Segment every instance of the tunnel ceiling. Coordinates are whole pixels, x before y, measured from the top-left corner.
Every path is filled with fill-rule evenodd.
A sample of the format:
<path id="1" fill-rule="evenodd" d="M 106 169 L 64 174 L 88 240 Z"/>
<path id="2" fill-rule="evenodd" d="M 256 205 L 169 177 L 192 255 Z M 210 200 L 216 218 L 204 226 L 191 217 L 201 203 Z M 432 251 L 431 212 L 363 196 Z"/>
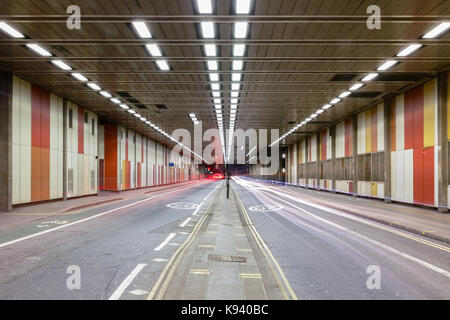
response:
<path id="1" fill-rule="evenodd" d="M 250 15 L 234 15 L 233 2 L 228 0 L 214 1 L 214 15 L 199 15 L 192 0 L 79 1 L 49 0 L 12 0 L 2 2 L 0 18 L 25 35 L 27 39 L 14 39 L 0 32 L 0 68 L 7 69 L 24 78 L 99 114 L 107 120 L 120 122 L 148 136 L 162 140 L 153 130 L 71 76 L 71 72 L 58 69 L 49 62 L 57 57 L 124 102 L 169 133 L 176 128 L 194 129 L 189 113 L 195 113 L 205 129 L 217 127 L 203 45 L 213 42 L 219 46 L 218 58 L 224 109 L 224 126 L 228 127 L 231 76 L 232 44 L 239 43 L 248 45 L 246 55 L 241 59 L 245 62 L 236 123 L 236 129 L 280 128 L 283 133 L 337 96 L 413 42 L 426 45 L 420 50 L 407 58 L 395 58 L 401 63 L 386 72 L 381 72 L 379 77 L 351 96 L 290 136 L 287 143 L 301 139 L 303 133 L 313 132 L 381 100 L 384 96 L 396 93 L 425 80 L 448 67 L 450 57 L 449 34 L 434 40 L 425 40 L 421 38 L 426 32 L 450 16 L 450 2 L 445 0 L 371 1 L 382 7 L 382 30 L 369 30 L 366 25 L 368 1 L 340 0 L 281 1 L 257 0 Z M 66 25 L 66 9 L 71 3 L 81 6 L 82 18 L 81 30 L 69 30 Z M 151 57 L 144 46 L 148 43 L 157 43 L 170 66 L 170 71 L 160 71 L 155 64 L 156 57 Z M 204 40 L 200 33 L 199 24 L 203 21 L 215 21 L 218 26 L 214 40 Z M 237 21 L 248 21 L 250 30 L 247 39 L 237 41 L 233 36 L 233 24 Z M 153 36 L 151 40 L 139 38 L 130 23 L 137 20 L 146 22 Z M 54 57 L 40 57 L 26 47 L 26 43 L 37 43 L 52 53 Z"/>

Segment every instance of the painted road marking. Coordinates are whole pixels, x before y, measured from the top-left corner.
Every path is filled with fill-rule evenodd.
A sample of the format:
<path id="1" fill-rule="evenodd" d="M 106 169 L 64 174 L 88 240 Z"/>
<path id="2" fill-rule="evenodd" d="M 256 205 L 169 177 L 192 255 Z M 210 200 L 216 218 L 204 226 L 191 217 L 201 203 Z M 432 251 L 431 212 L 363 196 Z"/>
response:
<path id="1" fill-rule="evenodd" d="M 159 251 L 169 243 L 176 235 L 176 233 L 171 233 L 159 246 L 154 249 L 154 251 Z"/>
<path id="2" fill-rule="evenodd" d="M 139 289 L 135 290 L 129 292 L 132 294 L 138 296 L 148 294 L 148 291 Z"/>
<path id="3" fill-rule="evenodd" d="M 187 218 L 183 223 L 178 226 L 182 228 L 185 227 L 191 220 L 191 218 Z"/>
<path id="4" fill-rule="evenodd" d="M 113 294 L 108 300 L 118 300 L 137 275 L 139 274 L 146 265 L 147 264 L 138 264 L 135 268 L 126 278 L 116 290 Z"/>
<path id="5" fill-rule="evenodd" d="M 253 274 L 245 273 L 241 273 L 240 276 L 241 278 L 246 279 L 262 279 L 262 275 L 260 274 Z"/>
<path id="6" fill-rule="evenodd" d="M 202 244 L 197 247 L 201 248 L 214 248 L 215 246 L 211 244 Z"/>
<path id="7" fill-rule="evenodd" d="M 194 187 L 192 185 L 188 187 L 179 189 L 171 191 L 150 197 L 127 205 L 110 210 L 101 213 L 82 219 L 66 224 L 56 227 L 43 231 L 23 237 L 7 242 L 0 244 L 0 248 L 1 248 L 23 241 L 37 237 L 45 234 L 65 228 L 84 222 L 100 217 L 104 215 L 124 209 L 134 206 L 147 201 L 172 193 L 181 191 L 187 189 Z"/>
<path id="8" fill-rule="evenodd" d="M 197 214 L 202 206 L 203 206 L 205 200 L 203 201 L 199 204 L 197 209 L 196 209 L 192 215 L 194 216 L 197 215 Z"/>
<path id="9" fill-rule="evenodd" d="M 209 275 L 210 271 L 207 269 L 191 269 L 190 272 L 191 274 L 202 275 Z"/>
<path id="10" fill-rule="evenodd" d="M 295 208 L 307 214 L 316 219 L 348 233 L 356 236 L 371 243 L 388 251 L 409 260 L 417 263 L 431 270 L 450 278 L 450 272 L 447 271 L 429 263 L 413 256 L 407 254 L 397 249 L 391 247 L 385 244 L 358 233 L 352 230 L 322 218 L 312 213 L 289 202 L 281 199 L 277 197 L 277 201 L 281 201 L 286 203 Z M 268 195 L 273 198 L 275 197 Z"/>
<path id="11" fill-rule="evenodd" d="M 156 258 L 151 261 L 158 262 L 166 262 L 169 260 L 167 259 L 160 258 Z"/>
<path id="12" fill-rule="evenodd" d="M 198 209 L 200 207 L 196 204 L 192 203 L 182 203 L 178 202 L 176 203 L 172 203 L 167 205 L 167 207 L 175 209 L 188 210 L 194 209 Z"/>

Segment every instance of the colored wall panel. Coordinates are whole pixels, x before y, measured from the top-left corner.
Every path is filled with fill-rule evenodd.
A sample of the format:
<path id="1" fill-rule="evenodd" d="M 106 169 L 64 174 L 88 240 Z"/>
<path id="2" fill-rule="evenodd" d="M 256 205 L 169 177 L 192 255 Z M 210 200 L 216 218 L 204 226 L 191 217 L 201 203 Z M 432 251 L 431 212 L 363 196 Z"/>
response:
<path id="1" fill-rule="evenodd" d="M 424 122 L 423 131 L 423 143 L 424 147 L 430 147 L 435 145 L 435 112 L 437 104 L 437 80 L 432 80 L 424 85 L 424 91 L 423 118 Z"/>
<path id="2" fill-rule="evenodd" d="M 424 148 L 424 161 L 423 159 L 424 166 L 423 171 L 424 169 L 423 177 L 424 175 L 423 188 L 423 202 L 428 205 L 433 205 L 435 202 L 435 162 L 434 147 Z"/>
<path id="3" fill-rule="evenodd" d="M 79 154 L 83 154 L 84 152 L 84 113 L 82 108 L 78 107 L 77 111 L 78 119 L 78 124 L 77 122 L 78 128 L 78 152 Z"/>
<path id="4" fill-rule="evenodd" d="M 413 90 L 414 92 L 414 149 L 423 148 L 424 144 L 424 98 L 423 85 Z"/>

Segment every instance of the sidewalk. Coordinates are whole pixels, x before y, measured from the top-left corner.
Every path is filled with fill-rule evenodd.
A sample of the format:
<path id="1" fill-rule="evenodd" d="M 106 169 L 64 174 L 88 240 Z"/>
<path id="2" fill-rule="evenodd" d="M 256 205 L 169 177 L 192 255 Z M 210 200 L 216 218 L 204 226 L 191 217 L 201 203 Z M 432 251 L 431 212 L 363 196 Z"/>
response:
<path id="1" fill-rule="evenodd" d="M 348 213 L 400 229 L 443 242 L 450 243 L 450 214 L 443 214 L 433 210 L 394 203 L 388 204 L 380 200 L 369 199 L 349 196 L 351 195 L 334 194 L 330 192 L 305 189 L 287 185 L 287 189 L 299 195 L 307 198 L 307 200 L 321 205 Z"/>
<path id="2" fill-rule="evenodd" d="M 11 212 L 0 212 L 0 232 L 6 231 L 12 228 L 29 222 L 38 221 L 42 219 L 48 219 L 52 217 L 61 217 L 65 215 L 75 214 L 90 209 L 96 208 L 116 202 L 131 200 L 137 198 L 141 198 L 149 194 L 157 192 L 191 185 L 201 182 L 199 180 L 191 181 L 174 184 L 151 187 L 144 188 L 119 192 L 101 191 L 99 195 L 87 196 L 70 199 L 66 201 L 58 200 L 34 204 L 21 205 L 14 207 Z"/>

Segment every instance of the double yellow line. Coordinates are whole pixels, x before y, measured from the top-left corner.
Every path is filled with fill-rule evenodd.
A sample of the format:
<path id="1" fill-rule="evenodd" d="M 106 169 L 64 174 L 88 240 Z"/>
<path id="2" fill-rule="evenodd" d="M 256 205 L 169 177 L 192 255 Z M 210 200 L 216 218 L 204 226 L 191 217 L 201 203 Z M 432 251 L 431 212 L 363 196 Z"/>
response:
<path id="1" fill-rule="evenodd" d="M 279 264 L 264 241 L 263 240 L 255 228 L 249 217 L 249 216 L 240 198 L 234 188 L 232 187 L 233 194 L 243 214 L 245 221 L 251 232 L 260 250 L 263 254 L 270 268 L 274 275 L 277 282 L 283 293 L 284 297 L 288 300 L 298 300 L 298 299 L 287 279 Z"/>

